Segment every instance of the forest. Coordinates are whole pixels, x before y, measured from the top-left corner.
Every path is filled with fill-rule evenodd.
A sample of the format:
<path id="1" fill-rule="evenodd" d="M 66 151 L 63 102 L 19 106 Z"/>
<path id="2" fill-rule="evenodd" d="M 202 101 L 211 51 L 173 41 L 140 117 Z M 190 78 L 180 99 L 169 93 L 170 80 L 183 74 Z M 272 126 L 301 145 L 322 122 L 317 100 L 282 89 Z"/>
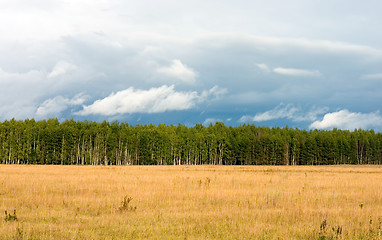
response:
<path id="1" fill-rule="evenodd" d="M 124 122 L 102 122 L 66 120 L 61 122 L 56 119 L 52 119 L 37 121 L 33 119 L 21 120 L 13 120 L 0 122 L 0 164 L 56 164 L 69 165 L 73 164 L 86 165 L 191 165 L 209 164 L 220 165 L 323 165 L 346 164 L 382 164 L 382 134 L 371 130 L 356 129 L 352 131 L 335 129 L 331 130 L 304 130 L 287 128 L 271 128 L 245 124 L 237 127 L 227 126 L 219 122 L 211 124 L 207 127 L 201 124 L 197 124 L 193 127 L 187 127 L 183 125 L 130 125 Z"/>

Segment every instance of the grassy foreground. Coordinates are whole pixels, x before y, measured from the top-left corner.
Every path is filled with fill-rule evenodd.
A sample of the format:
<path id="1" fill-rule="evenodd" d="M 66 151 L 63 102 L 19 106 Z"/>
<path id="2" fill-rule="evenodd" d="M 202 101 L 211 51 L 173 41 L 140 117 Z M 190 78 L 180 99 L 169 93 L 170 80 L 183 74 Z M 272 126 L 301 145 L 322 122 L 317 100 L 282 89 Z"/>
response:
<path id="1" fill-rule="evenodd" d="M 0 165 L 0 235 L 0 239 L 382 239 L 382 166 L 301 166 L 297 167 L 243 166 L 133 166 L 108 167 L 104 166 L 48 166 Z"/>

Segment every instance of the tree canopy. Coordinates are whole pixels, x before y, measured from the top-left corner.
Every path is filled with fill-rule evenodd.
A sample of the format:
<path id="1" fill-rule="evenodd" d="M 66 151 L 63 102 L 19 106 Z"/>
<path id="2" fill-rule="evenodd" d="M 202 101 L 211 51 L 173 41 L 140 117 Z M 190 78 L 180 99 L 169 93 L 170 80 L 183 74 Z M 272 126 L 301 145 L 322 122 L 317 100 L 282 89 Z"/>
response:
<path id="1" fill-rule="evenodd" d="M 227 126 L 219 122 L 205 126 L 198 124 L 193 127 L 187 127 L 183 125 L 140 125 L 132 126 L 127 123 L 82 121 L 66 120 L 60 123 L 57 119 L 51 119 L 39 121 L 32 120 L 19 121 L 13 120 L 0 122 L 0 163 L 7 164 L 71 164 L 94 165 L 156 165 L 205 164 L 228 165 L 316 165 L 347 164 L 382 164 L 382 134 L 369 130 L 356 129 L 352 131 L 335 129 L 328 131 L 311 130 L 311 131 L 287 128 L 274 128 L 260 127 L 245 124 L 237 127 Z"/>

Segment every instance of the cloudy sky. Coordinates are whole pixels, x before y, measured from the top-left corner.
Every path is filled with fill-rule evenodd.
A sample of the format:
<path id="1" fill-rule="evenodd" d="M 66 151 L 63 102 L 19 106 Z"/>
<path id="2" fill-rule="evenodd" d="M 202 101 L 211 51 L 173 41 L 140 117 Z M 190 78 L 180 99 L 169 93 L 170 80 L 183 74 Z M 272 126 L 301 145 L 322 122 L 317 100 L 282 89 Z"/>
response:
<path id="1" fill-rule="evenodd" d="M 266 1 L 254 0 L 233 1 L 229 0 L 155 0 L 1 0 L 0 8 L 0 120 L 35 118 L 39 120 L 49 118 L 103 121 L 126 121 L 133 125 L 150 123 L 183 124 L 191 126 L 197 123 L 209 124 L 218 121 L 234 126 L 247 123 L 263 126 L 286 126 L 307 129 L 353 129 L 357 128 L 382 130 L 382 30 L 382 2 L 378 0 L 350 1 L 340 0 L 270 0 Z"/>

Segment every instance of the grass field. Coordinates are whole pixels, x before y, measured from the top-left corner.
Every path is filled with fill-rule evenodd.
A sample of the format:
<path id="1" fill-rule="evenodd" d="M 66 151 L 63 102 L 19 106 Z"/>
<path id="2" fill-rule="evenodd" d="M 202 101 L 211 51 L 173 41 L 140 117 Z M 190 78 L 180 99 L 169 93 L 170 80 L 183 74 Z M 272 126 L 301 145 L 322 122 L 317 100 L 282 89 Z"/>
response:
<path id="1" fill-rule="evenodd" d="M 119 167 L 97 166 L 46 166 L 0 165 L 0 209 L 2 213 L 0 221 L 0 239 L 382 239 L 382 166 L 301 166 L 297 167 L 285 166 L 276 167 L 264 166 L 123 166 Z"/>

